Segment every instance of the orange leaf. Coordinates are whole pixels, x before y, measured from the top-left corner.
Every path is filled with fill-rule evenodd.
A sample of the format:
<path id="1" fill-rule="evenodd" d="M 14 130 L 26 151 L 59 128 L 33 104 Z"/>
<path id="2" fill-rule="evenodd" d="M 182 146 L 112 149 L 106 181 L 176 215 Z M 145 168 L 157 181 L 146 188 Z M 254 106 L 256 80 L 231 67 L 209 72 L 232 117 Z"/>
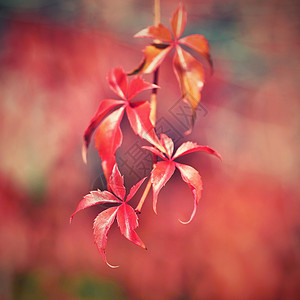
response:
<path id="1" fill-rule="evenodd" d="M 168 28 L 161 24 L 158 24 L 158 26 L 150 26 L 142 30 L 134 35 L 135 38 L 150 38 L 159 40 L 163 42 L 172 42 L 172 36 Z"/>
<path id="2" fill-rule="evenodd" d="M 204 70 L 201 63 L 197 61 L 194 57 L 180 47 L 180 46 L 176 46 L 176 51 L 173 62 L 174 71 L 176 75 L 179 82 L 182 94 L 184 98 L 190 105 L 192 110 L 191 124 L 193 126 L 196 109 L 201 98 L 201 91 L 203 87 L 204 83 Z"/>
<path id="3" fill-rule="evenodd" d="M 187 14 L 183 6 L 181 5 L 179 5 L 179 6 L 175 12 L 172 16 L 171 21 L 171 25 L 172 31 L 174 35 L 176 40 L 181 36 L 185 28 L 187 18 Z"/>
<path id="4" fill-rule="evenodd" d="M 203 35 L 195 34 L 185 37 L 180 39 L 179 42 L 189 47 L 197 52 L 205 58 L 208 62 L 211 68 L 213 68 L 213 65 L 212 60 L 210 54 L 210 50 L 208 42 L 204 37 Z"/>
<path id="5" fill-rule="evenodd" d="M 142 73 L 151 73 L 155 71 L 160 65 L 166 56 L 170 51 L 170 50 L 174 47 L 169 45 L 163 44 L 153 44 L 146 46 L 143 51 L 144 53 L 144 58 L 140 65 L 134 70 L 129 73 L 128 75 L 132 75 Z"/>

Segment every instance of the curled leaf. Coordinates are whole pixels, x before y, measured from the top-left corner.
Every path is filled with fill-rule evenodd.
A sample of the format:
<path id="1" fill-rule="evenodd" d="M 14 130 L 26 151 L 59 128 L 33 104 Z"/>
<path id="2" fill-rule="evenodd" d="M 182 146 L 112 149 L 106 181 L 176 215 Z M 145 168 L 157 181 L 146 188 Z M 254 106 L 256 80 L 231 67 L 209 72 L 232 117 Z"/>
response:
<path id="1" fill-rule="evenodd" d="M 182 179 L 188 184 L 191 190 L 194 197 L 194 206 L 193 211 L 188 221 L 184 222 L 185 221 L 178 220 L 183 224 L 187 224 L 191 222 L 194 217 L 196 212 L 197 206 L 201 197 L 202 185 L 202 181 L 200 176 L 197 170 L 190 166 L 183 164 L 176 163 L 176 166 L 179 170 L 181 174 Z"/>
<path id="2" fill-rule="evenodd" d="M 153 169 L 151 173 L 151 182 L 153 190 L 153 209 L 156 214 L 157 212 L 156 208 L 158 195 L 162 187 L 166 184 L 173 174 L 177 166 L 181 174 L 182 179 L 188 184 L 192 192 L 194 199 L 194 208 L 190 218 L 187 222 L 179 221 L 185 225 L 192 221 L 195 215 L 198 203 L 201 197 L 202 183 L 201 178 L 198 172 L 193 167 L 175 162 L 174 160 L 180 156 L 193 152 L 198 151 L 204 151 L 214 155 L 221 159 L 221 157 L 216 151 L 211 148 L 207 146 L 200 146 L 195 143 L 191 142 L 186 142 L 181 145 L 172 157 L 173 149 L 174 145 L 172 140 L 165 134 L 161 134 L 161 142 L 166 150 L 165 152 L 168 157 L 164 156 L 159 150 L 153 147 L 145 146 L 143 148 L 148 150 L 162 158 L 164 160 L 155 164 Z"/>

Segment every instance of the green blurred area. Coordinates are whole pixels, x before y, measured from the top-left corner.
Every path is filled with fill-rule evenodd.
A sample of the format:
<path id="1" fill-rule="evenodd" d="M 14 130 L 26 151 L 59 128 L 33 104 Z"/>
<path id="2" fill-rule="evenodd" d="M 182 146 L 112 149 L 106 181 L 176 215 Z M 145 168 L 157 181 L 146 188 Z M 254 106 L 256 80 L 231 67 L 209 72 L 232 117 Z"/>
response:
<path id="1" fill-rule="evenodd" d="M 37 299 L 42 300 L 53 299 L 54 296 L 58 299 L 99 300 L 122 299 L 126 300 L 126 298 L 120 287 L 113 282 L 105 279 L 98 279 L 97 277 L 89 275 L 90 274 L 84 275 L 84 274 L 75 276 L 73 275 L 61 276 L 56 284 L 52 288 L 56 290 L 55 292 L 47 293 L 48 286 L 45 287 L 45 281 L 40 277 L 43 277 L 43 273 L 37 272 L 29 272 L 31 273 L 16 274 L 14 278 L 13 287 L 13 294 L 12 299 L 21 300 Z"/>

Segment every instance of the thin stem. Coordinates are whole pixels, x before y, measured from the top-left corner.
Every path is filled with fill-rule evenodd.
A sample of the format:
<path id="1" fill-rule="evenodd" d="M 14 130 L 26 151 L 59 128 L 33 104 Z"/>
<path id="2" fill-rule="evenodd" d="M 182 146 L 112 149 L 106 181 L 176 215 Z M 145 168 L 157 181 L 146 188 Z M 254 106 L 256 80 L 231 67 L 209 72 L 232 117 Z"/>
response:
<path id="1" fill-rule="evenodd" d="M 156 119 L 157 95 L 157 88 L 153 88 L 152 91 L 150 101 L 150 109 L 151 107 L 150 116 L 150 120 L 154 128 L 155 127 Z M 150 190 L 151 186 L 151 177 L 148 181 L 147 185 L 139 202 L 135 210 L 137 213 L 141 213 L 141 210 L 147 196 Z M 154 25 L 157 26 L 160 22 L 160 0 L 154 0 Z M 153 84 L 159 85 L 158 84 L 159 72 L 159 68 L 157 68 L 154 73 L 153 76 Z M 157 162 L 157 157 L 154 153 L 153 156 L 153 168 Z"/>
<path id="2" fill-rule="evenodd" d="M 158 25 L 160 22 L 160 0 L 154 0 L 154 26 L 158 26 Z"/>
<path id="3" fill-rule="evenodd" d="M 156 120 L 156 116 L 157 98 L 157 88 L 154 88 L 152 91 L 150 102 L 151 111 L 150 114 L 150 120 L 153 126 L 155 127 Z M 158 26 L 160 22 L 160 0 L 154 0 L 154 26 Z M 158 84 L 159 68 L 157 68 L 154 73 L 153 78 L 153 84 Z M 154 40 L 154 42 L 158 42 L 160 41 Z"/>
<path id="4" fill-rule="evenodd" d="M 139 202 L 136 208 L 135 207 L 135 211 L 138 213 L 141 213 L 141 210 L 147 196 L 150 190 L 151 186 L 151 179 L 149 178 L 147 185 Z"/>
<path id="5" fill-rule="evenodd" d="M 153 126 L 154 127 L 155 127 L 156 121 L 156 116 L 157 98 L 157 88 L 153 88 L 150 100 L 150 109 L 151 107 L 150 116 L 150 120 Z M 153 78 L 153 84 L 158 84 L 159 70 L 159 68 L 157 68 L 154 73 Z"/>

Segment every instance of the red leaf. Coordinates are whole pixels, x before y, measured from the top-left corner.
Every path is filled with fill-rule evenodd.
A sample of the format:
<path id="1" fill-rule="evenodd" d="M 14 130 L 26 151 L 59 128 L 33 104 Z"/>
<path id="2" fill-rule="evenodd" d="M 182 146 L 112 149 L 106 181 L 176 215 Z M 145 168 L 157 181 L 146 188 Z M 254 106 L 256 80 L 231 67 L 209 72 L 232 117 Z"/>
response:
<path id="1" fill-rule="evenodd" d="M 179 221 L 184 224 L 189 224 L 187 223 L 191 222 L 194 217 L 196 212 L 197 206 L 201 197 L 202 185 L 202 181 L 200 176 L 197 170 L 196 170 L 192 167 L 187 165 L 176 163 L 176 166 L 179 170 L 181 174 L 182 178 L 189 186 L 193 194 L 194 198 L 194 208 L 190 218 L 187 222 Z"/>
<path id="2" fill-rule="evenodd" d="M 117 106 L 120 105 L 124 104 L 124 101 L 121 100 L 105 99 L 100 104 L 98 109 L 96 113 L 90 122 L 89 126 L 87 128 L 84 133 L 84 142 L 82 150 L 82 156 L 85 163 L 86 163 L 86 154 L 91 138 L 92 135 L 94 131 L 101 122 L 107 113 Z"/>
<path id="3" fill-rule="evenodd" d="M 153 44 L 146 46 L 143 51 L 144 53 L 144 58 L 139 66 L 134 70 L 129 73 L 129 75 L 132 75 L 142 73 L 151 73 L 155 71 L 160 65 L 164 59 L 173 47 L 171 44 L 171 46 L 164 44 Z"/>
<path id="4" fill-rule="evenodd" d="M 174 158 L 175 159 L 182 155 L 197 151 L 204 151 L 215 155 L 221 159 L 221 156 L 215 151 L 211 148 L 207 146 L 200 146 L 195 143 L 191 142 L 185 142 L 180 146 L 172 157 L 173 150 L 174 146 L 173 142 L 166 134 L 161 134 L 161 141 L 162 145 L 166 148 L 166 154 L 168 155 L 168 159 L 157 149 L 153 147 L 145 146 L 143 148 L 148 150 L 161 157 L 165 161 L 161 161 L 154 165 L 154 167 L 151 173 L 151 182 L 153 190 L 153 208 L 156 214 L 157 197 L 162 187 L 166 184 L 173 174 L 176 166 L 178 168 L 181 174 L 182 178 L 189 186 L 193 194 L 194 198 L 194 208 L 190 218 L 187 222 L 179 221 L 185 224 L 189 223 L 193 218 L 196 212 L 197 205 L 201 196 L 202 184 L 201 178 L 198 172 L 193 167 L 174 162 Z"/>
<path id="5" fill-rule="evenodd" d="M 120 207 L 120 206 L 116 207 L 112 207 L 102 212 L 95 218 L 93 227 L 94 229 L 94 241 L 103 259 L 107 264 L 109 266 L 113 268 L 117 267 L 118 266 L 113 266 L 108 263 L 106 257 L 105 251 L 107 242 L 107 235 L 110 228 L 115 219 L 117 213 Z"/>
<path id="6" fill-rule="evenodd" d="M 139 76 L 138 77 L 134 77 L 131 81 L 129 85 L 128 92 L 128 101 L 129 101 L 139 93 L 145 90 L 156 88 L 158 88 L 158 86 L 154 84 L 149 83 L 145 81 Z"/>
<path id="7" fill-rule="evenodd" d="M 213 65 L 210 54 L 210 49 L 208 43 L 208 42 L 204 37 L 203 35 L 195 34 L 185 37 L 180 39 L 179 42 L 189 47 L 197 52 L 205 58 L 208 62 L 211 68 L 213 68 Z"/>
<path id="8" fill-rule="evenodd" d="M 170 138 L 165 134 L 161 134 L 160 137 L 161 142 L 165 149 L 166 149 L 166 153 L 169 158 L 171 158 L 174 150 L 174 144 L 171 138 Z"/>
<path id="9" fill-rule="evenodd" d="M 126 190 L 124 186 L 124 181 L 123 176 L 121 176 L 120 172 L 117 166 L 117 164 L 115 164 L 113 168 L 112 173 L 109 179 L 109 184 L 112 191 L 117 197 L 123 200 L 124 200 L 126 192 Z"/>
<path id="10" fill-rule="evenodd" d="M 187 18 L 187 14 L 183 6 L 181 5 L 179 5 L 179 6 L 175 12 L 172 16 L 171 21 L 171 25 L 172 31 L 174 35 L 176 40 L 181 36 L 185 28 Z"/>
<path id="11" fill-rule="evenodd" d="M 108 73 L 108 81 L 110 86 L 113 91 L 123 99 L 126 100 L 127 90 L 127 76 L 125 72 L 124 72 L 122 68 L 115 68 Z"/>
<path id="12" fill-rule="evenodd" d="M 178 148 L 173 157 L 173 160 L 180 156 L 190 153 L 198 151 L 203 151 L 216 156 L 220 159 L 222 160 L 220 154 L 211 148 L 207 146 L 200 146 L 193 142 L 192 142 L 189 141 L 184 143 Z"/>
<path id="13" fill-rule="evenodd" d="M 156 214 L 157 214 L 157 210 L 156 208 L 158 195 L 162 187 L 166 184 L 173 174 L 175 170 L 175 164 L 174 162 L 169 160 L 170 161 L 161 161 L 156 164 L 155 164 L 154 168 L 151 173 L 151 180 L 153 191 L 153 209 Z"/>
<path id="14" fill-rule="evenodd" d="M 145 177 L 142 179 L 135 185 L 131 188 L 129 193 L 127 197 L 125 202 L 127 202 L 131 200 L 132 198 L 136 193 L 144 181 L 147 177 Z"/>
<path id="15" fill-rule="evenodd" d="M 111 204 L 121 204 L 118 206 L 109 208 L 99 214 L 94 221 L 94 240 L 103 259 L 110 267 L 114 267 L 107 262 L 105 252 L 107 241 L 107 235 L 110 228 L 116 217 L 121 233 L 129 240 L 141 247 L 147 249 L 134 230 L 138 227 L 138 218 L 133 208 L 126 203 L 135 195 L 135 194 L 145 179 L 146 177 L 139 181 L 136 185 L 132 187 L 126 201 L 123 200 L 125 196 L 125 189 L 123 179 L 115 163 L 109 183 L 114 193 L 124 201 L 119 200 L 115 195 L 107 191 L 92 191 L 87 195 L 84 198 L 79 204 L 76 210 L 69 220 L 71 221 L 74 215 L 79 211 L 96 204 L 106 203 Z"/>
<path id="16" fill-rule="evenodd" d="M 158 26 L 151 26 L 144 29 L 133 36 L 136 38 L 151 38 L 154 40 L 156 39 L 161 41 L 164 42 L 172 42 L 172 36 L 168 28 L 161 24 L 158 24 Z"/>
<path id="17" fill-rule="evenodd" d="M 146 140 L 153 145 L 154 145 L 160 150 L 164 152 L 166 150 L 162 146 L 154 130 L 154 128 L 149 118 L 150 114 L 150 104 L 146 101 L 141 102 L 136 102 L 132 103 L 126 107 L 127 116 L 131 126 L 134 132 L 142 138 Z"/>
<path id="18" fill-rule="evenodd" d="M 166 159 L 166 158 L 161 151 L 160 152 L 157 148 L 149 146 L 142 146 L 142 148 L 150 151 L 156 155 L 162 158 L 162 159 Z"/>
<path id="19" fill-rule="evenodd" d="M 201 97 L 201 91 L 203 87 L 204 83 L 204 71 L 202 65 L 197 60 L 184 50 L 181 47 L 177 46 L 173 62 L 174 71 L 180 84 L 181 91 L 184 98 L 189 104 L 191 107 L 192 111 L 191 126 L 194 122 L 195 112 Z"/>
<path id="20" fill-rule="evenodd" d="M 120 206 L 118 211 L 117 214 L 117 221 L 120 228 L 121 233 L 129 240 L 135 244 L 145 249 L 146 249 L 146 247 L 142 241 L 138 236 L 134 230 L 138 227 L 138 218 L 133 208 L 129 205 L 125 203 Z"/>
<path id="21" fill-rule="evenodd" d="M 97 190 L 99 191 L 92 191 L 83 198 L 79 203 L 76 210 L 75 211 L 72 215 L 70 219 L 70 223 L 71 222 L 75 214 L 79 211 L 97 204 L 110 203 L 122 203 L 122 201 L 121 201 L 108 191 L 103 191 Z"/>
<path id="22" fill-rule="evenodd" d="M 104 120 L 98 128 L 95 137 L 95 145 L 99 153 L 99 155 L 102 160 L 102 166 L 107 182 L 109 182 L 109 178 L 112 172 L 113 167 L 115 163 L 115 154 L 116 150 L 120 147 L 123 138 L 122 133 L 120 127 L 120 123 L 122 119 L 124 111 L 124 107 L 122 107 L 112 113 L 104 119 Z"/>

